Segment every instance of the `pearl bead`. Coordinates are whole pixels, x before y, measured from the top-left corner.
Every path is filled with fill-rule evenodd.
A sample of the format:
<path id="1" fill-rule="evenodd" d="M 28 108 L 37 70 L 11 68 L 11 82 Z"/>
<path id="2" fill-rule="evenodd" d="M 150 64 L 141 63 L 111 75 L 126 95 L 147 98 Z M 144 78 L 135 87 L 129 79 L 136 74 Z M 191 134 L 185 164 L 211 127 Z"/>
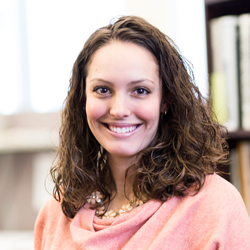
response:
<path id="1" fill-rule="evenodd" d="M 100 207 L 98 207 L 95 213 L 98 216 L 103 219 L 114 218 L 130 211 L 134 208 L 143 204 L 143 201 L 140 200 L 136 198 L 132 198 L 134 199 L 127 204 L 122 206 L 120 210 L 117 212 L 116 212 L 112 210 L 105 212 L 105 208 L 104 206 Z M 92 205 L 94 205 L 97 203 L 101 203 L 102 201 L 103 195 L 98 191 L 94 192 L 93 191 L 92 195 L 87 197 L 87 202 Z"/>

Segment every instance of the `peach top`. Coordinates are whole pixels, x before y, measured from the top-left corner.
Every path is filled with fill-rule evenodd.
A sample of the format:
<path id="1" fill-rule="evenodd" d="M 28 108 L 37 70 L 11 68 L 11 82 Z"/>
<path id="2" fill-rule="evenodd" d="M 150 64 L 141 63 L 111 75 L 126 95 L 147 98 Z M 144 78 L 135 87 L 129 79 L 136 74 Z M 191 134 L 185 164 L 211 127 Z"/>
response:
<path id="1" fill-rule="evenodd" d="M 44 206 L 37 219 L 35 227 L 35 250 L 61 250 L 66 249 L 74 250 L 78 249 L 85 250 L 104 250 L 127 249 L 143 250 L 147 249 L 154 250 L 166 249 L 177 250 L 185 250 L 189 249 L 194 250 L 250 250 L 250 219 L 242 199 L 237 190 L 227 181 L 215 174 L 207 176 L 203 187 L 197 195 L 182 198 L 178 197 L 174 197 L 165 202 L 161 202 L 152 200 L 119 217 L 108 219 L 100 219 L 95 216 L 95 211 L 88 208 L 87 205 L 79 210 L 75 217 L 71 220 L 67 219 L 62 212 L 60 204 L 54 198 L 50 198 Z"/>

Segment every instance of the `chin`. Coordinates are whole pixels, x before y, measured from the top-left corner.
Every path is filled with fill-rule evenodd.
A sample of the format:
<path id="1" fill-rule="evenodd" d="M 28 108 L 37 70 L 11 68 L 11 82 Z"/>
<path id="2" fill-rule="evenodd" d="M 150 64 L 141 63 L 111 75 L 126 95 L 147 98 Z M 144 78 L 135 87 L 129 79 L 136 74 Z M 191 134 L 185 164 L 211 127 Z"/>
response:
<path id="1" fill-rule="evenodd" d="M 128 158 L 136 156 L 139 151 L 134 152 L 122 150 L 113 150 L 115 151 L 111 150 L 107 150 L 108 152 L 111 156 L 120 157 L 128 157 Z"/>

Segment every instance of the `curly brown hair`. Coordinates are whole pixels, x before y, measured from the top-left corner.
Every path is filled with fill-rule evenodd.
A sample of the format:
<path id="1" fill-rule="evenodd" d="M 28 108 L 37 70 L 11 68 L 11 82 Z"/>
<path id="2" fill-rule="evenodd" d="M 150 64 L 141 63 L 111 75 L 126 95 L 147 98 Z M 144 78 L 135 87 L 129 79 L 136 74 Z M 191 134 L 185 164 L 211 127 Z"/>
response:
<path id="1" fill-rule="evenodd" d="M 145 201 L 152 199 L 164 201 L 173 196 L 184 196 L 189 188 L 193 186 L 195 193 L 199 191 L 204 183 L 205 175 L 215 173 L 218 164 L 225 164 L 227 157 L 227 145 L 225 137 L 227 133 L 226 129 L 217 123 L 213 118 L 213 114 L 209 100 L 202 96 L 195 84 L 191 65 L 183 58 L 172 40 L 142 18 L 131 16 L 125 16 L 120 18 L 112 24 L 99 29 L 92 34 L 85 44 L 74 64 L 68 93 L 62 115 L 62 123 L 60 131 L 60 143 L 58 151 L 56 164 L 51 168 L 51 174 L 55 184 L 53 195 L 61 204 L 63 212 L 69 218 L 73 218 L 79 209 L 86 204 L 88 196 L 95 190 L 102 191 L 108 203 L 113 194 L 106 182 L 107 176 L 112 179 L 112 174 L 108 166 L 107 153 L 94 137 L 88 125 L 85 109 L 86 99 L 85 93 L 86 79 L 89 64 L 94 53 L 105 45 L 115 40 L 134 43 L 145 48 L 153 54 L 158 64 L 160 77 L 162 84 L 162 101 L 167 107 L 167 115 L 161 115 L 156 135 L 150 145 L 139 153 L 138 161 L 133 165 L 133 172 L 134 178 L 133 189 L 135 196 Z"/>

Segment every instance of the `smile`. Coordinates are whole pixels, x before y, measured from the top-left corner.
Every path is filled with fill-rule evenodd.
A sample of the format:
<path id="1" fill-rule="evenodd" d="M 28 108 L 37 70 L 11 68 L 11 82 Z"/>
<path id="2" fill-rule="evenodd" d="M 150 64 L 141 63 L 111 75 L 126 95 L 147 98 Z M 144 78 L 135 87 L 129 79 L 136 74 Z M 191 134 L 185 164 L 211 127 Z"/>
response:
<path id="1" fill-rule="evenodd" d="M 135 130 L 138 126 L 132 126 L 122 127 L 118 127 L 107 125 L 108 129 L 112 131 L 113 132 L 120 134 L 123 134 L 131 132 Z"/>

